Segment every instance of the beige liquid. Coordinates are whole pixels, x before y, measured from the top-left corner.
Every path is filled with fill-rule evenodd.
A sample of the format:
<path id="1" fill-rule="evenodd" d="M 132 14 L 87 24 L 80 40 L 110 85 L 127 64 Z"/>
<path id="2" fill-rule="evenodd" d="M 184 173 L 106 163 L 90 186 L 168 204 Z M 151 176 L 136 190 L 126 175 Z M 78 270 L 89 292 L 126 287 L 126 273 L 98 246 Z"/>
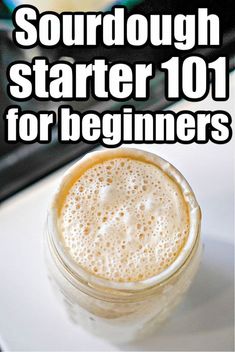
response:
<path id="1" fill-rule="evenodd" d="M 67 309 L 72 320 L 94 334 L 116 342 L 123 342 L 141 338 L 149 333 L 166 318 L 180 301 L 190 285 L 199 265 L 201 249 L 200 234 L 200 209 L 191 188 L 184 178 L 171 164 L 155 155 L 135 149 L 118 148 L 89 154 L 69 169 L 62 179 L 59 189 L 55 196 L 49 213 L 46 233 L 45 250 L 49 275 L 57 293 Z"/>
<path id="2" fill-rule="evenodd" d="M 180 189 L 175 182 L 158 167 L 153 164 L 129 158 L 120 157 L 103 161 L 94 165 L 83 172 L 71 187 L 64 200 L 59 220 L 59 225 L 63 240 L 69 254 L 74 261 L 93 274 L 109 280 L 123 282 L 145 280 L 160 273 L 171 265 L 179 254 L 187 239 L 189 231 L 189 218 L 188 209 Z"/>

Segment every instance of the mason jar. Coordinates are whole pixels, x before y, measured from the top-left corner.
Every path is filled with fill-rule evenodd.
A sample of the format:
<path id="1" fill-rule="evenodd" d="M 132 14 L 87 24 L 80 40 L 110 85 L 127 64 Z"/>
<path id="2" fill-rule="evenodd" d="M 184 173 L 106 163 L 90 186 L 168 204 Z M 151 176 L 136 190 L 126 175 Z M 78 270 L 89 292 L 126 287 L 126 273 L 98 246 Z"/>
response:
<path id="1" fill-rule="evenodd" d="M 190 227 L 187 242 L 174 262 L 169 267 L 159 274 L 145 280 L 133 282 L 116 282 L 99 277 L 87 271 L 76 263 L 70 256 L 66 250 L 58 228 L 58 213 L 61 206 L 61 200 L 65 194 L 68 186 L 73 178 L 76 170 L 88 165 L 90 160 L 94 159 L 100 152 L 93 152 L 77 163 L 67 171 L 63 178 L 49 210 L 45 234 L 45 246 L 46 262 L 50 279 L 54 288 L 74 323 L 78 324 L 94 334 L 115 342 L 126 342 L 141 338 L 152 332 L 169 314 L 180 301 L 190 285 L 199 266 L 201 253 L 201 243 L 200 234 L 201 212 L 193 192 L 188 183 L 176 168 L 161 158 L 156 156 L 152 160 L 177 183 L 181 190 L 189 210 Z M 129 149 L 120 148 L 116 151 L 105 151 L 101 153 L 117 155 L 121 153 L 129 156 L 134 152 Z M 145 153 L 147 158 L 149 153 Z"/>

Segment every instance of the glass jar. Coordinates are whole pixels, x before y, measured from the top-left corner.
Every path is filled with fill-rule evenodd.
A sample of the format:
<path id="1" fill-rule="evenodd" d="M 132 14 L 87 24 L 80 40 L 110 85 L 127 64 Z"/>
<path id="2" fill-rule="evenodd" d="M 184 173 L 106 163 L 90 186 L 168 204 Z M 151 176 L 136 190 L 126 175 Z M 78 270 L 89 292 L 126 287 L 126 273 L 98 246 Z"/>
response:
<path id="1" fill-rule="evenodd" d="M 180 187 L 189 209 L 190 219 L 190 230 L 187 242 L 173 264 L 161 273 L 151 278 L 136 282 L 116 282 L 100 278 L 90 273 L 74 262 L 67 252 L 60 237 L 57 224 L 58 209 L 61 205 L 60 195 L 64 193 L 74 175 L 74 170 L 89 164 L 89 160 L 94 159 L 95 154 L 107 157 L 108 154 L 117 156 L 118 152 L 129 156 L 137 151 L 135 150 L 121 148 L 116 150 L 92 153 L 92 158 L 89 156 L 76 163 L 64 176 L 58 191 L 54 198 L 52 205 L 49 211 L 45 237 L 45 246 L 46 258 L 49 275 L 55 289 L 64 303 L 71 318 L 75 323 L 79 324 L 94 334 L 108 339 L 114 342 L 128 342 L 144 336 L 152 331 L 156 326 L 162 322 L 179 302 L 190 285 L 199 265 L 201 253 L 200 229 L 201 217 L 200 209 L 193 193 L 189 185 L 182 175 L 170 164 L 157 156 L 144 152 L 146 158 L 150 155 L 151 159 L 157 166 L 162 168 Z"/>

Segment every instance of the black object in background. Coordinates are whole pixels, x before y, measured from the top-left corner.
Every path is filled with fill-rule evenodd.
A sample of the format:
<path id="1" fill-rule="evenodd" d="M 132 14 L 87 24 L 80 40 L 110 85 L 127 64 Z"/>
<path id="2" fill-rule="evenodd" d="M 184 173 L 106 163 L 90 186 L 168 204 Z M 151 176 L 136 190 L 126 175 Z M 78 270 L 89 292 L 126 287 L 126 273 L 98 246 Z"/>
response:
<path id="1" fill-rule="evenodd" d="M 115 48 L 105 49 L 101 46 L 95 49 L 79 48 L 62 48 L 46 50 L 39 48 L 22 50 L 14 45 L 11 39 L 11 21 L 6 26 L 6 21 L 2 21 L 0 16 L 0 132 L 0 201 L 4 200 L 15 193 L 97 146 L 83 143 L 62 145 L 57 140 L 57 132 L 55 127 L 51 144 L 46 145 L 35 143 L 30 145 L 16 144 L 9 144 L 4 141 L 4 126 L 3 115 L 6 107 L 16 103 L 9 99 L 6 93 L 6 87 L 8 83 L 6 77 L 6 70 L 8 65 L 15 60 L 31 61 L 34 56 L 47 56 L 51 61 L 64 56 L 72 58 L 78 61 L 89 61 L 94 57 L 100 55 L 107 57 L 111 61 L 124 60 L 130 62 L 141 60 L 148 61 L 153 61 L 158 64 L 174 55 L 181 56 L 185 54 L 172 47 L 154 47 L 147 46 L 143 48 Z M 229 0 L 218 1 L 208 0 L 190 2 L 186 0 L 148 0 L 136 6 L 132 11 L 147 14 L 151 12 L 176 14 L 181 13 L 185 14 L 196 13 L 199 7 L 207 7 L 210 13 L 216 13 L 221 19 L 223 38 L 223 46 L 219 48 L 194 50 L 212 59 L 222 55 L 230 55 L 230 69 L 234 68 L 235 40 L 235 24 L 233 12 L 233 1 Z M 162 109 L 172 103 L 164 98 L 164 82 L 162 73 L 158 72 L 152 89 L 150 99 L 146 102 L 130 102 L 140 109 Z M 120 107 L 122 104 L 112 101 L 105 103 L 99 103 L 92 99 L 81 103 L 76 101 L 68 103 L 80 112 L 88 109 L 93 109 L 99 111 Z M 42 109 L 57 110 L 58 103 L 30 100 L 21 104 L 22 109 L 28 109 L 36 111 Z"/>

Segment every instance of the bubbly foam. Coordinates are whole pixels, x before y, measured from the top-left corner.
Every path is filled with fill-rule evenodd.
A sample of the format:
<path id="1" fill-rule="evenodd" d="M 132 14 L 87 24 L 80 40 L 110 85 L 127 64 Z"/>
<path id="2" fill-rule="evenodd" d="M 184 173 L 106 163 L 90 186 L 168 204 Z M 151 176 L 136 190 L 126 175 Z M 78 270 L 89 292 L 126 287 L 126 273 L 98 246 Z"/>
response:
<path id="1" fill-rule="evenodd" d="M 106 279 L 114 281 L 126 282 L 143 280 L 158 274 L 170 266 L 178 256 L 187 239 L 189 232 L 189 216 L 188 209 L 180 189 L 176 183 L 159 168 L 153 164 L 124 157 L 118 157 L 98 163 L 85 171 L 70 189 L 64 202 L 59 220 L 60 229 L 64 243 L 74 261 L 93 274 Z"/>

